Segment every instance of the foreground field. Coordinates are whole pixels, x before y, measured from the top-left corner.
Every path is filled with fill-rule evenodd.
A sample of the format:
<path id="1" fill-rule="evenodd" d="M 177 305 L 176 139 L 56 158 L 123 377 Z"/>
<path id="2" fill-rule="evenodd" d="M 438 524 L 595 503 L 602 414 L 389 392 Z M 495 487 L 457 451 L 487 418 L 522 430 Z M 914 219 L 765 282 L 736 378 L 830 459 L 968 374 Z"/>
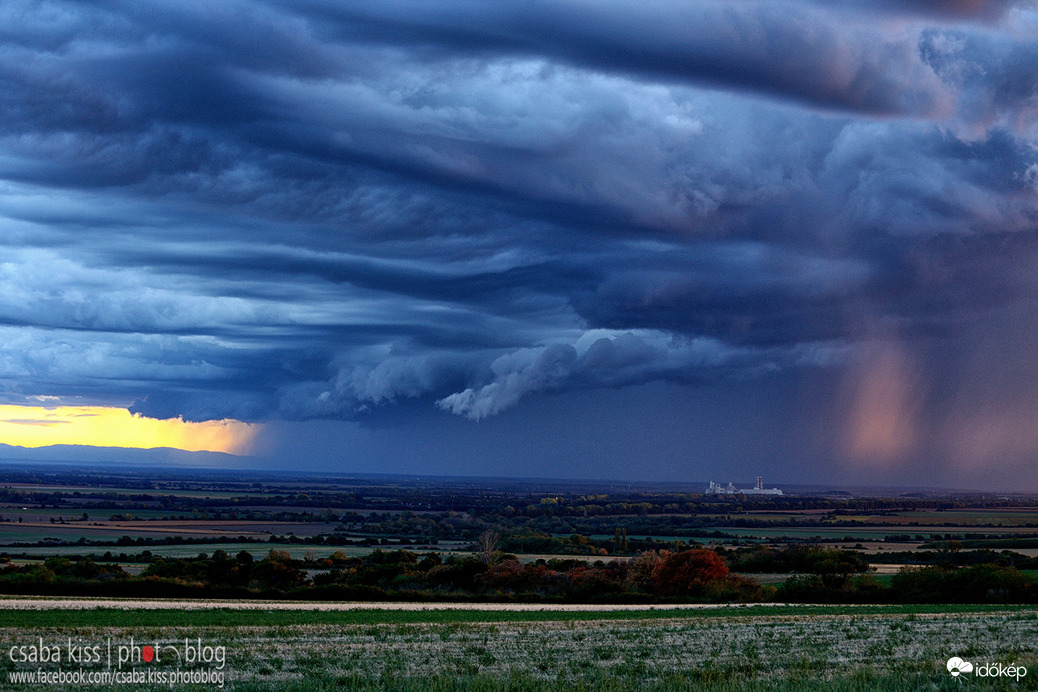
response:
<path id="1" fill-rule="evenodd" d="M 946 661 L 954 655 L 976 663 L 1022 664 L 1034 673 L 1021 679 L 975 679 L 968 682 L 990 689 L 1034 689 L 1038 674 L 1038 610 L 1032 607 L 930 606 L 831 607 L 753 606 L 699 610 L 558 611 L 400 610 L 293 611 L 15 610 L 0 611 L 0 644 L 4 649 L 32 642 L 126 640 L 173 646 L 188 640 L 226 649 L 225 687 L 245 690 L 400 689 L 484 690 L 615 689 L 818 689 L 951 689 L 962 684 L 945 670 Z"/>

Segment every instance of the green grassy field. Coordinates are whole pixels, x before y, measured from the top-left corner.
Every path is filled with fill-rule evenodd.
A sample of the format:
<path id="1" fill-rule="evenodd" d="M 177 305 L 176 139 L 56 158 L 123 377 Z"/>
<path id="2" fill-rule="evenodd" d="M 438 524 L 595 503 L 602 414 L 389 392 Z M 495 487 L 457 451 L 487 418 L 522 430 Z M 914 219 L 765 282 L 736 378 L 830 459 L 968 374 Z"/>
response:
<path id="1" fill-rule="evenodd" d="M 41 523 L 37 525 L 31 524 L 18 525 L 10 530 L 7 526 L 0 528 L 0 553 L 13 544 L 20 543 L 37 543 L 48 539 L 64 542 L 74 542 L 80 540 L 113 542 L 123 537 L 136 538 L 140 537 L 160 540 L 169 537 L 209 538 L 215 540 L 221 538 L 232 538 L 243 535 L 264 540 L 268 538 L 269 534 L 256 531 L 246 531 L 230 529 L 224 530 L 215 529 L 211 532 L 188 532 L 173 530 L 150 529 L 146 527 L 140 530 L 129 527 L 81 527 L 74 525 L 53 525 Z M 119 546 L 86 546 L 95 549 L 100 548 L 102 552 Z M 9 550 L 20 551 L 20 548 L 14 547 Z"/>
<path id="2" fill-rule="evenodd" d="M 307 545 L 283 544 L 273 544 L 266 542 L 243 543 L 239 542 L 221 543 L 134 546 L 69 546 L 13 548 L 0 548 L 0 552 L 23 554 L 40 557 L 78 555 L 102 555 L 106 552 L 117 554 L 136 555 L 147 549 L 152 555 L 181 558 L 198 556 L 201 552 L 211 556 L 216 550 L 222 550 L 233 556 L 244 549 L 258 559 L 264 557 L 271 548 L 289 552 L 293 558 L 304 558 L 309 550 L 319 558 L 326 557 L 340 549 L 347 555 L 366 555 L 371 553 L 374 547 L 368 546 L 348 546 L 340 548 L 317 547 Z"/>
<path id="3" fill-rule="evenodd" d="M 578 692 L 602 691 L 607 692 L 625 692 L 636 689 L 652 692 L 678 692 L 688 690 L 708 692 L 816 692 L 821 689 L 837 692 L 871 692 L 891 690 L 961 690 L 963 683 L 953 678 L 910 671 L 884 674 L 861 671 L 850 674 L 825 676 L 824 680 L 812 676 L 810 671 L 802 671 L 785 678 L 750 679 L 724 669 L 704 671 L 700 673 L 663 673 L 649 681 L 622 668 L 618 670 L 594 671 L 576 680 L 564 677 L 554 679 L 516 673 L 500 676 L 480 674 L 456 676 L 437 674 L 419 680 L 391 675 L 381 676 L 320 676 L 301 682 L 287 681 L 273 685 L 262 683 L 247 683 L 234 687 L 245 692 L 272 690 L 284 692 L 327 692 L 346 689 L 358 692 L 490 692 L 554 692 L 561 689 L 572 689 Z M 1031 689 L 1011 682 L 995 682 L 984 685 L 985 689 L 996 690 Z"/>
<path id="4" fill-rule="evenodd" d="M 334 526 L 321 522 L 226 521 L 212 521 L 196 519 L 163 521 L 147 520 L 117 521 L 79 521 L 63 524 L 46 522 L 0 523 L 0 546 L 16 543 L 34 543 L 48 539 L 73 542 L 83 539 L 91 541 L 115 541 L 122 537 L 161 539 L 180 536 L 190 538 L 216 540 L 241 536 L 265 540 L 271 535 L 286 535 L 311 536 L 332 532 Z"/>
<path id="5" fill-rule="evenodd" d="M 1038 622 L 1038 606 L 1028 605 L 932 604 L 832 605 L 736 605 L 698 609 L 666 608 L 635 610 L 612 610 L 607 605 L 595 610 L 577 611 L 552 610 L 549 604 L 542 610 L 481 610 L 477 609 L 401 610 L 364 609 L 350 610 L 322 610 L 323 603 L 312 603 L 313 609 L 298 610 L 213 608 L 179 609 L 116 608 L 31 610 L 0 608 L 0 628 L 159 627 L 274 627 L 316 625 L 379 625 L 547 622 L 571 622 L 676 619 L 695 623 L 719 618 L 752 621 L 759 618 L 806 619 L 821 617 L 871 617 L 886 616 L 901 618 L 995 615 L 1029 618 Z M 1 597 L 0 601 L 16 600 L 20 597 Z"/>
<path id="6" fill-rule="evenodd" d="M 225 688 L 244 690 L 577 690 L 877 690 L 961 689 L 963 682 L 982 684 L 984 689 L 1035 689 L 1035 676 L 1016 680 L 954 680 L 944 666 L 952 655 L 976 662 L 1024 665 L 1038 672 L 1038 610 L 1034 607 L 976 606 L 750 606 L 700 610 L 558 612 L 414 611 L 70 610 L 0 611 L 0 649 L 31 642 L 115 640 L 175 647 L 186 640 L 226 648 Z M 0 656 L 0 680 L 10 671 L 27 669 Z M 171 689 L 137 685 L 132 689 Z"/>
<path id="7" fill-rule="evenodd" d="M 254 558 L 261 559 L 273 548 L 290 553 L 293 558 L 302 559 L 311 551 L 317 559 L 326 558 L 339 551 L 348 556 L 363 556 L 371 554 L 375 549 L 394 550 L 401 548 L 420 554 L 431 552 L 446 555 L 470 555 L 470 552 L 456 550 L 462 543 L 445 541 L 434 547 L 392 546 L 320 546 L 261 542 L 228 542 L 170 545 L 126 546 L 76 546 L 0 547 L 0 554 L 6 553 L 41 557 L 80 555 L 101 555 L 105 553 L 135 555 L 147 550 L 156 556 L 182 558 L 195 557 L 202 553 L 209 555 L 220 549 L 233 556 L 243 550 L 252 554 Z M 521 554 L 519 559 L 524 562 L 544 558 L 591 560 L 603 559 L 597 556 L 529 554 Z"/>

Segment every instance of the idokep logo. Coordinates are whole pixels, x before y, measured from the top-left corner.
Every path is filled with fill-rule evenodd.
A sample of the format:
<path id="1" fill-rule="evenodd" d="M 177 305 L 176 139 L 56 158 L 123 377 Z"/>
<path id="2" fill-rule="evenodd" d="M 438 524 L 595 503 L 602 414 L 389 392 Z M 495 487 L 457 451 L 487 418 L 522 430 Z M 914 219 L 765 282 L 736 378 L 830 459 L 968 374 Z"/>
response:
<path id="1" fill-rule="evenodd" d="M 946 668 L 954 678 L 966 673 L 973 673 L 975 678 L 992 677 L 1013 677 L 1018 682 L 1027 675 L 1027 669 L 1023 666 L 995 663 L 979 664 L 975 666 L 971 663 L 958 657 L 952 657 L 947 661 Z"/>

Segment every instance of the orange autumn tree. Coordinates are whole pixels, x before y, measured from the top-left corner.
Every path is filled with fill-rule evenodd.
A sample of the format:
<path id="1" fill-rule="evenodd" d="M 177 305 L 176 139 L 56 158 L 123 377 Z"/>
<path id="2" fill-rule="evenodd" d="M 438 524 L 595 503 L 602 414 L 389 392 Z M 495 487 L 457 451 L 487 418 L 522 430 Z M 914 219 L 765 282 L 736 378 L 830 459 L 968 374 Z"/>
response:
<path id="1" fill-rule="evenodd" d="M 729 573 L 725 563 L 714 551 L 705 549 L 692 549 L 683 552 L 664 554 L 653 570 L 653 581 L 659 595 L 679 596 L 701 595 L 705 587 L 712 582 L 725 579 Z"/>

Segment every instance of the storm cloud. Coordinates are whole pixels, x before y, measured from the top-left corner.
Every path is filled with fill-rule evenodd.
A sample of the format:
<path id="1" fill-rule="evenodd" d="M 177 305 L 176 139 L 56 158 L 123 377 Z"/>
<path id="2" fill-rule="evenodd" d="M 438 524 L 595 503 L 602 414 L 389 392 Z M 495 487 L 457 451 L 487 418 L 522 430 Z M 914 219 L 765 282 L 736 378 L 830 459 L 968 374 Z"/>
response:
<path id="1" fill-rule="evenodd" d="M 471 2 L 217 2 L 4 2 L 0 17 L 0 400 L 15 404 L 43 397 L 124 406 L 145 416 L 260 421 L 346 420 L 378 426 L 425 417 L 476 425 L 544 398 L 592 397 L 656 383 L 681 389 L 824 380 L 844 417 L 823 454 L 878 463 L 925 456 L 929 450 L 978 463 L 1008 450 L 1020 460 L 1038 448 L 1018 441 L 1024 419 L 1004 418 L 967 443 L 957 438 L 972 405 L 990 413 L 1038 403 L 1025 387 L 1004 402 L 986 382 L 1025 361 L 1026 341 L 998 338 L 1033 322 L 1038 254 L 1038 14 L 1032 2 L 818 2 L 810 0 L 492 3 Z M 865 419 L 894 402 L 914 431 Z M 982 361 L 973 354 L 1003 342 L 1007 352 Z"/>

